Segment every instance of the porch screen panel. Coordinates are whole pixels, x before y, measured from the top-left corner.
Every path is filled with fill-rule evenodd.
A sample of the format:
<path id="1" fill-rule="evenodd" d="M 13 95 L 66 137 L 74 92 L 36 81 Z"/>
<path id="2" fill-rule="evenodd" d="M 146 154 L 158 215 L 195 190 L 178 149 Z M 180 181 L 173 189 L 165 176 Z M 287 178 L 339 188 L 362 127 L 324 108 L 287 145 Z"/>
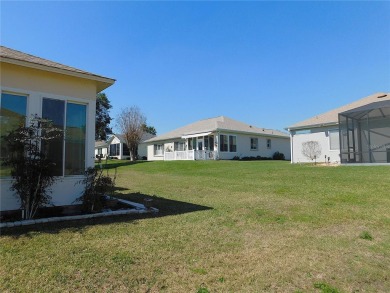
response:
<path id="1" fill-rule="evenodd" d="M 204 146 L 205 150 L 209 150 L 209 137 L 208 136 L 204 136 Z"/>
<path id="2" fill-rule="evenodd" d="M 174 145 L 174 150 L 177 151 L 184 151 L 184 144 L 185 146 L 184 142 L 175 142 Z"/>
<path id="3" fill-rule="evenodd" d="M 13 94 L 3 93 L 2 92 L 0 102 L 0 165 L 4 159 L 9 155 L 9 151 L 7 145 L 4 141 L 3 136 L 8 135 L 12 131 L 16 129 L 20 126 L 24 126 L 25 124 L 27 103 L 27 96 Z M 5 167 L 1 166 L 1 170 L 0 177 L 6 176 L 10 176 L 10 169 Z"/>
<path id="4" fill-rule="evenodd" d="M 209 136 L 209 149 L 210 151 L 214 151 L 214 136 Z"/>
<path id="5" fill-rule="evenodd" d="M 128 144 L 123 143 L 123 156 L 130 156 L 130 151 L 127 145 Z M 118 150 L 118 156 L 119 154 L 119 148 Z M 118 143 L 118 147 L 120 146 Z"/>
<path id="6" fill-rule="evenodd" d="M 64 143 L 64 137 L 62 133 L 60 136 L 47 142 L 43 141 L 42 144 L 42 149 L 45 154 L 49 160 L 55 164 L 53 168 L 53 174 L 56 176 L 63 176 L 63 165 Z M 42 118 L 47 119 L 52 121 L 54 127 L 64 130 L 64 125 L 65 101 L 52 99 L 44 98 L 42 104 Z"/>
<path id="7" fill-rule="evenodd" d="M 66 148 L 65 157 L 65 175 L 80 175 L 84 173 L 85 169 L 86 141 L 86 105 L 76 104 L 72 103 L 68 103 L 66 113 L 66 137 L 65 150 Z"/>
<path id="8" fill-rule="evenodd" d="M 188 141 L 188 148 L 189 150 L 193 150 L 193 144 L 192 146 L 193 142 L 193 138 L 189 138 Z"/>

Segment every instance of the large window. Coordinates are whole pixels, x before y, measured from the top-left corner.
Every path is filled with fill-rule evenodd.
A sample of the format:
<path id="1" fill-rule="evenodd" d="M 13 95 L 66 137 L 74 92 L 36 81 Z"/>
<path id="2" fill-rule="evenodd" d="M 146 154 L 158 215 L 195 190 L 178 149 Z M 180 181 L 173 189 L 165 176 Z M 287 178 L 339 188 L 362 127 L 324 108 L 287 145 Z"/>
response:
<path id="1" fill-rule="evenodd" d="M 197 139 L 195 137 L 193 138 L 189 138 L 188 141 L 188 149 L 191 150 L 195 150 L 196 148 L 197 143 Z"/>
<path id="2" fill-rule="evenodd" d="M 120 144 L 118 143 L 116 144 L 111 144 L 110 147 L 110 156 L 119 156 L 120 154 Z"/>
<path id="3" fill-rule="evenodd" d="M 130 156 L 130 152 L 129 148 L 127 144 L 124 143 L 122 144 L 123 148 L 123 156 Z"/>
<path id="4" fill-rule="evenodd" d="M 63 158 L 64 150 L 64 137 L 62 134 L 61 136 L 51 140 L 48 142 L 42 141 L 42 149 L 44 153 L 46 153 L 47 158 L 52 161 L 55 165 L 53 169 L 54 175 L 59 176 L 63 176 L 63 164 L 64 156 Z M 53 126 L 62 130 L 64 130 L 65 118 L 65 101 L 44 98 L 42 102 L 42 118 L 50 120 L 53 122 Z"/>
<path id="5" fill-rule="evenodd" d="M 237 150 L 236 140 L 236 136 L 229 136 L 229 151 L 232 152 L 236 152 Z"/>
<path id="6" fill-rule="evenodd" d="M 67 103 L 66 118 L 65 150 L 65 175 L 79 175 L 84 174 L 85 170 L 86 142 L 86 105 L 77 104 L 73 103 Z"/>
<path id="7" fill-rule="evenodd" d="M 220 135 L 220 151 L 223 152 L 236 152 L 237 150 L 236 140 L 236 136 L 230 135 L 231 136 L 225 135 Z"/>
<path id="8" fill-rule="evenodd" d="M 220 151 L 223 152 L 228 152 L 228 136 L 226 135 L 220 135 Z"/>
<path id="9" fill-rule="evenodd" d="M 0 162 L 8 156 L 7 144 L 4 142 L 2 137 L 8 134 L 12 131 L 21 126 L 25 125 L 27 109 L 27 96 L 23 95 L 14 94 L 6 93 L 2 93 L 0 101 Z M 10 176 L 10 169 L 2 167 L 1 168 L 0 176 Z"/>
<path id="10" fill-rule="evenodd" d="M 163 154 L 163 145 L 161 144 L 155 144 L 154 147 L 154 155 L 157 156 L 162 156 Z"/>
<path id="11" fill-rule="evenodd" d="M 43 98 L 42 105 L 42 117 L 51 120 L 54 126 L 60 129 L 64 130 L 64 135 L 50 141 L 42 144 L 43 151 L 45 152 L 50 160 L 55 163 L 55 169 L 54 171 L 56 176 L 69 175 L 80 175 L 84 174 L 86 165 L 86 105 L 77 104 L 60 100 L 45 98 Z"/>
<path id="12" fill-rule="evenodd" d="M 267 148 L 270 149 L 271 149 L 271 139 L 267 139 Z"/>
<path id="13" fill-rule="evenodd" d="M 259 150 L 258 149 L 258 138 L 250 138 L 250 150 L 255 151 Z"/>
<path id="14" fill-rule="evenodd" d="M 207 150 L 213 151 L 214 149 L 214 136 L 210 135 L 212 136 L 204 136 L 204 149 Z"/>
<path id="15" fill-rule="evenodd" d="M 329 144 L 330 150 L 339 150 L 340 146 L 339 148 L 339 131 L 338 129 L 336 130 L 330 130 L 329 133 Z"/>
<path id="16" fill-rule="evenodd" d="M 174 142 L 174 151 L 184 151 L 185 149 L 185 143 L 183 142 Z"/>

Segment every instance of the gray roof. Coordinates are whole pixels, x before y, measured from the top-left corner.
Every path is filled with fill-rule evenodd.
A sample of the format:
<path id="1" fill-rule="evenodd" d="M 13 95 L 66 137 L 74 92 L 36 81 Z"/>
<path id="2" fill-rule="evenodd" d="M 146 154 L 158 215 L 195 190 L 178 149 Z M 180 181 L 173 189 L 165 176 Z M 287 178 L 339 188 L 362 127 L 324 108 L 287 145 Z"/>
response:
<path id="1" fill-rule="evenodd" d="M 95 141 L 95 148 L 97 148 L 108 147 L 108 143 L 106 141 L 102 140 L 103 141 Z"/>
<path id="2" fill-rule="evenodd" d="M 77 76 L 98 81 L 104 84 L 99 84 L 98 86 L 99 92 L 115 82 L 115 80 L 110 78 L 95 74 L 89 72 L 65 65 L 52 61 L 9 48 L 4 46 L 0 46 L 0 58 L 1 62 L 11 63 L 29 67 L 36 67 L 69 75 Z"/>
<path id="3" fill-rule="evenodd" d="M 288 127 L 289 130 L 311 128 L 338 124 L 338 114 L 343 112 L 367 105 L 372 103 L 386 100 L 390 100 L 390 93 L 376 93 L 346 105 L 318 115 L 310 118 L 306 120 L 296 123 Z"/>
<path id="4" fill-rule="evenodd" d="M 386 117 L 390 118 L 390 98 L 389 100 L 385 100 L 368 104 L 360 107 L 356 108 L 340 113 L 340 114 L 351 118 L 360 120 L 361 119 L 368 117 L 372 118 L 377 117 L 385 118 Z"/>
<path id="5" fill-rule="evenodd" d="M 148 133 L 144 132 L 141 138 L 140 144 L 141 143 L 143 143 L 148 140 L 155 137 L 155 135 Z M 109 144 L 114 137 L 117 137 L 121 143 L 125 143 L 125 139 L 123 134 L 113 134 L 110 138 L 107 143 Z"/>
<path id="6" fill-rule="evenodd" d="M 167 140 L 172 139 L 176 139 L 186 135 L 199 134 L 208 132 L 223 131 L 230 132 L 243 133 L 257 135 L 272 136 L 288 138 L 290 136 L 283 132 L 276 130 L 256 127 L 251 125 L 246 124 L 236 120 L 223 116 L 201 120 L 169 132 L 148 140 L 147 143 L 151 142 Z"/>

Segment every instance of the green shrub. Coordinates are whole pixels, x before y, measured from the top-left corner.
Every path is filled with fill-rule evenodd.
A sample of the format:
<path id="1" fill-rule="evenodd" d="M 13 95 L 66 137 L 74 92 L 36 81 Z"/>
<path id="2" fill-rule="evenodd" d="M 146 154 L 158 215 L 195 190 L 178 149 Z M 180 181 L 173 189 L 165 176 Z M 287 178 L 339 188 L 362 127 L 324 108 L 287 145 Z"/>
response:
<path id="1" fill-rule="evenodd" d="M 38 209 L 51 203 L 51 187 L 57 179 L 53 174 L 55 165 L 52 161 L 48 159 L 45 152 L 42 147 L 42 143 L 48 144 L 49 141 L 62 135 L 62 130 L 54 127 L 51 121 L 35 116 L 30 119 L 28 126 L 21 126 L 14 130 L 4 137 L 8 151 L 8 155 L 4 160 L 4 165 L 10 167 L 13 180 L 10 189 L 16 191 L 16 195 L 19 199 L 23 210 L 23 219 L 30 219 L 34 217 Z"/>
<path id="2" fill-rule="evenodd" d="M 85 188 L 83 193 L 80 197 L 76 199 L 76 202 L 82 202 L 82 211 L 88 213 L 95 212 L 99 212 L 103 207 L 104 196 L 112 196 L 115 187 L 116 171 L 115 167 L 115 174 L 112 179 L 108 174 L 108 169 L 107 171 L 107 175 L 103 175 L 103 171 L 104 170 L 92 167 L 89 167 L 85 172 L 85 178 L 77 183 L 85 184 Z"/>
<path id="3" fill-rule="evenodd" d="M 275 160 L 285 160 L 285 156 L 284 154 L 277 151 L 273 154 L 273 155 L 272 159 Z"/>

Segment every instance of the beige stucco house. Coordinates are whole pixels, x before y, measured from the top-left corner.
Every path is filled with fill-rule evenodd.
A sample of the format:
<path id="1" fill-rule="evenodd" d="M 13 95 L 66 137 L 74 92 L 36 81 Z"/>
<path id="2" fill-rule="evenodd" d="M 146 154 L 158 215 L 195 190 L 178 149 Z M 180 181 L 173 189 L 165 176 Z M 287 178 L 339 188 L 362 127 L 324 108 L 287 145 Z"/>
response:
<path id="1" fill-rule="evenodd" d="M 60 178 L 52 188 L 52 204 L 57 205 L 70 205 L 81 194 L 83 186 L 76 183 L 82 179 L 84 170 L 88 167 L 94 165 L 95 121 L 96 94 L 112 85 L 115 80 L 51 61 L 2 46 L 0 50 L 1 89 L 0 110 L 1 136 L 6 134 L 21 121 L 27 124 L 28 118 L 35 115 L 52 120 L 56 126 L 65 130 L 65 139 L 56 141 L 55 152 L 50 153 L 50 158 L 57 164 L 56 175 Z M 0 185 L 0 211 L 18 209 L 20 205 L 17 198 L 9 188 L 12 180 L 6 170 L 1 170 Z M 1 147 L 0 159 L 7 155 L 7 151 L 2 142 Z"/>

